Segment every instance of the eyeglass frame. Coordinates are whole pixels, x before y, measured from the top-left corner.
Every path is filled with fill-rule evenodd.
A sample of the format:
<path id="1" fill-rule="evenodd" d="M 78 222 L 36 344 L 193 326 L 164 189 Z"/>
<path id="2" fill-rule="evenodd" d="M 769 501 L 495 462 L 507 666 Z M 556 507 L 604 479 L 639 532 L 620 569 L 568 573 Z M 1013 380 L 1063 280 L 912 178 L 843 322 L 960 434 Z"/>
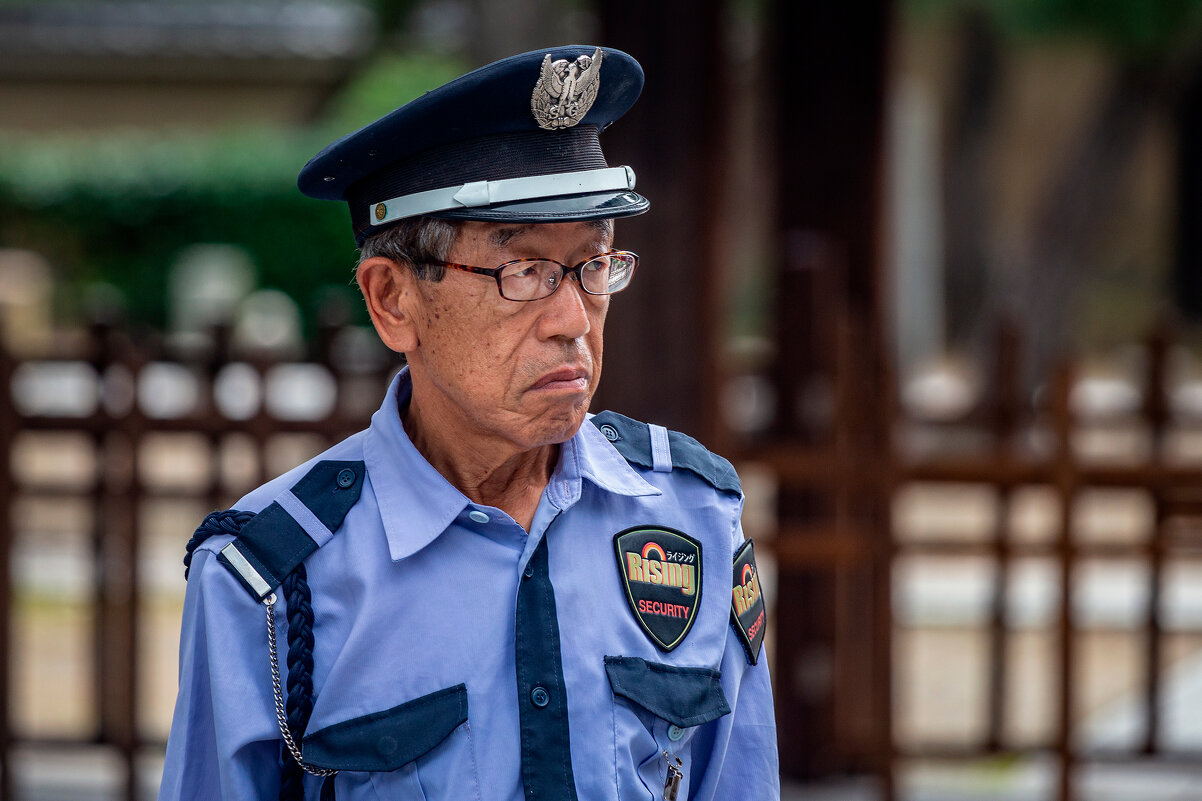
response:
<path id="1" fill-rule="evenodd" d="M 639 256 L 632 251 L 620 250 L 610 250 L 590 257 L 573 266 L 569 266 L 553 259 L 537 257 L 520 258 L 505 262 L 494 268 L 487 268 L 457 263 L 432 261 L 426 262 L 427 266 L 438 266 L 491 277 L 496 281 L 498 293 L 503 299 L 513 302 L 532 302 L 548 298 L 555 294 L 566 279 L 574 274 L 578 284 L 585 293 L 593 296 L 602 297 L 616 294 L 628 288 L 639 263 Z M 540 297 L 527 299 L 516 299 L 505 296 L 501 286 L 502 271 L 509 266 L 524 262 L 549 262 L 562 268 L 560 279 L 551 292 Z M 583 266 L 602 257 L 615 255 L 631 256 L 633 261 L 626 284 L 613 292 L 593 292 L 584 286 L 581 274 Z"/>

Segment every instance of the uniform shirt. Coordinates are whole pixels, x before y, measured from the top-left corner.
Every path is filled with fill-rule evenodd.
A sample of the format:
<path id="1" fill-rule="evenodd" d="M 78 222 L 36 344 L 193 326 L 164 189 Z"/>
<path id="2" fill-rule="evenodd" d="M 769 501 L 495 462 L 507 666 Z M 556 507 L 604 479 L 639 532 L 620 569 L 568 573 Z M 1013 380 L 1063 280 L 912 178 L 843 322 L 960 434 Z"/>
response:
<path id="1" fill-rule="evenodd" d="M 398 410 L 406 408 L 412 385 L 403 370 L 367 428 L 314 459 L 362 460 L 367 470 L 360 497 L 333 536 L 305 561 L 314 614 L 314 707 L 307 731 L 330 734 L 325 745 L 369 766 L 398 748 L 426 749 L 414 759 L 390 770 L 344 770 L 333 780 L 337 799 L 520 801 L 564 781 L 574 783 L 579 801 L 662 799 L 670 759 L 682 772 L 678 798 L 749 801 L 780 797 L 772 698 L 766 659 L 753 666 L 730 622 L 732 557 L 742 540 L 740 494 L 719 491 L 693 472 L 644 470 L 631 465 L 591 422 L 565 443 L 528 533 L 498 508 L 474 504 L 432 467 L 407 439 Z M 216 535 L 196 549 L 186 594 L 181 637 L 179 687 L 159 799 L 275 799 L 279 793 L 281 737 L 274 709 L 264 609 L 214 556 L 232 538 Z M 702 544 L 696 617 L 680 645 L 665 653 L 641 629 L 624 589 L 614 545 L 614 535 L 637 526 L 660 526 L 688 534 Z M 236 508 L 258 512 L 306 475 L 310 462 L 248 494 Z M 381 711 L 407 709 L 409 731 L 381 729 Z M 282 673 L 285 669 L 287 616 L 281 596 L 276 613 Z M 521 594 L 537 568 L 545 593 Z M 321 779 L 306 777 L 306 798 L 317 798 Z M 546 754 L 559 752 L 570 766 L 540 763 Z M 467 714 L 465 723 L 445 718 L 459 709 Z"/>

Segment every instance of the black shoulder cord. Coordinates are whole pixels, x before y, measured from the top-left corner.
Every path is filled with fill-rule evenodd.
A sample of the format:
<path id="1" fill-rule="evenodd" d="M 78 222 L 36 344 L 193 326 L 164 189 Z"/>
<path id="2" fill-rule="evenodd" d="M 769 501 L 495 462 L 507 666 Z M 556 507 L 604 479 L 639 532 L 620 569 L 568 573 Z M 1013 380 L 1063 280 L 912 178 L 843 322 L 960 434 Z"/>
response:
<path id="1" fill-rule="evenodd" d="M 288 622 L 287 696 L 286 700 L 287 724 L 297 746 L 301 743 L 313 709 L 313 682 L 312 677 L 314 640 L 313 629 L 314 619 L 305 566 L 302 562 L 283 580 L 282 589 L 287 600 Z M 287 749 L 281 746 L 283 768 L 280 801 L 304 798 L 303 780 L 304 770 Z"/>
<path id="2" fill-rule="evenodd" d="M 195 531 L 186 546 L 186 552 L 183 559 L 185 580 L 189 579 L 190 567 L 195 549 L 211 536 L 223 534 L 238 535 L 243 525 L 256 515 L 252 512 L 237 510 L 214 511 L 208 514 Z"/>
<path id="3" fill-rule="evenodd" d="M 285 578 L 281 588 L 287 600 L 288 618 L 287 694 L 286 703 L 287 725 L 296 744 L 301 742 L 312 712 L 314 696 L 312 680 L 314 640 L 313 630 L 314 618 L 305 567 L 302 562 Z M 244 524 L 256 515 L 251 512 L 235 510 L 213 512 L 206 516 L 187 544 L 183 561 L 187 580 L 194 550 L 211 536 L 222 534 L 237 535 Z M 282 773 L 279 801 L 304 801 L 303 781 L 304 771 L 285 746 L 281 745 Z M 332 776 L 324 783 L 321 794 L 324 801 L 334 798 Z"/>

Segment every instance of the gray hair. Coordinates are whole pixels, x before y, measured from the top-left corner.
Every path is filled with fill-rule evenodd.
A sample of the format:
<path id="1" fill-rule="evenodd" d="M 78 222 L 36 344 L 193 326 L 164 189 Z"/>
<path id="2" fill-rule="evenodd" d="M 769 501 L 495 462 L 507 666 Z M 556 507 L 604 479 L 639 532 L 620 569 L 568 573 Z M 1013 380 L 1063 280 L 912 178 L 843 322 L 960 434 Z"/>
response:
<path id="1" fill-rule="evenodd" d="M 448 261 L 450 252 L 457 238 L 462 222 L 429 217 L 416 217 L 402 220 L 386 229 L 367 238 L 361 247 L 359 259 L 360 264 L 369 258 L 380 257 L 408 265 L 417 278 L 434 282 L 441 281 L 445 275 L 445 268 L 438 263 Z M 612 241 L 614 224 L 611 218 L 590 221 L 590 226 L 606 234 L 607 238 Z"/>
<path id="2" fill-rule="evenodd" d="M 461 223 L 432 217 L 416 217 L 403 220 L 381 232 L 369 236 L 364 242 L 360 250 L 359 263 L 373 257 L 383 257 L 398 263 L 407 263 L 417 278 L 436 282 L 441 281 L 445 274 L 445 268 L 437 263 L 447 261 L 452 247 L 457 237 Z"/>

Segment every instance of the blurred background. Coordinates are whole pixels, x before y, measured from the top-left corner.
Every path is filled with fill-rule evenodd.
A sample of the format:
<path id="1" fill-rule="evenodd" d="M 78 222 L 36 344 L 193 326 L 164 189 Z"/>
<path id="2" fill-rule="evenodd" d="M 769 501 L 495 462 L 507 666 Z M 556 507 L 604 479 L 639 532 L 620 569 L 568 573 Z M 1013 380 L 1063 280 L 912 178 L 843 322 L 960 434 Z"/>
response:
<path id="1" fill-rule="evenodd" d="M 632 164 L 653 212 L 618 224 L 619 244 L 642 255 L 639 279 L 611 308 L 605 376 L 596 406 L 687 431 L 738 463 L 748 494 L 744 528 L 756 541 L 775 624 L 768 634 L 787 797 L 860 801 L 1191 799 L 1202 797 L 1202 88 L 1202 0 L 662 0 L 360 0 L 0 1 L 0 450 L 0 732 L 0 795 L 7 799 L 130 799 L 154 797 L 175 691 L 184 544 L 203 515 L 365 425 L 398 361 L 376 343 L 352 279 L 356 256 L 345 207 L 301 197 L 294 176 L 323 145 L 466 70 L 507 55 L 575 40 L 628 50 L 648 73 L 643 100 L 605 135 L 611 164 Z"/>

